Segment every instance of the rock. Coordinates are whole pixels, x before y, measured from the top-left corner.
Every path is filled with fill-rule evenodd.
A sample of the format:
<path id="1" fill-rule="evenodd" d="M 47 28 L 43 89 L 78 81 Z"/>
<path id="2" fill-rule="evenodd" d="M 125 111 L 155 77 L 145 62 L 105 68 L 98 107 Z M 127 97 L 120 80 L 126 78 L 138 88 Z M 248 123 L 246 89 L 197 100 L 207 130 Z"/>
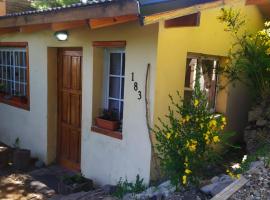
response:
<path id="1" fill-rule="evenodd" d="M 233 180 L 230 176 L 226 175 L 225 176 L 224 174 L 219 177 L 218 178 L 218 179 L 214 177 L 215 181 L 214 179 L 215 182 L 211 184 L 204 186 L 200 189 L 202 192 L 208 195 L 216 196 L 215 195 L 217 194 L 233 182 Z"/>
<path id="2" fill-rule="evenodd" d="M 197 195 L 195 194 L 189 193 L 191 194 L 185 194 L 183 198 L 183 200 L 193 200 L 191 199 L 196 200 L 197 199 Z"/>
<path id="3" fill-rule="evenodd" d="M 131 199 L 132 200 L 134 199 L 139 200 L 144 200 L 153 199 L 160 200 L 170 196 L 170 195 L 176 191 L 176 187 L 172 185 L 170 181 L 167 181 L 161 184 L 157 187 L 150 187 L 141 193 L 135 195 L 133 194 L 126 194 L 124 197 L 125 200 Z"/>
<path id="4" fill-rule="evenodd" d="M 135 196 L 133 194 L 129 193 L 125 195 L 124 196 L 122 199 L 123 200 L 135 200 Z"/>
<path id="5" fill-rule="evenodd" d="M 41 168 L 45 166 L 44 162 L 40 160 L 37 160 L 35 163 L 35 167 L 37 168 Z"/>
<path id="6" fill-rule="evenodd" d="M 103 191 L 107 194 L 114 194 L 112 193 L 116 192 L 117 188 L 117 186 L 113 185 L 111 185 L 107 184 L 109 185 L 104 185 L 102 188 Z"/>
<path id="7" fill-rule="evenodd" d="M 211 183 L 215 183 L 218 182 L 219 178 L 220 177 L 216 176 L 211 179 Z"/>
<path id="8" fill-rule="evenodd" d="M 265 126 L 266 125 L 268 121 L 263 119 L 260 119 L 256 121 L 256 125 L 259 126 Z"/>
<path id="9" fill-rule="evenodd" d="M 263 112 L 263 109 L 259 107 L 256 107 L 256 108 L 249 112 L 248 115 L 248 121 L 250 122 L 258 120 L 261 116 Z"/>
<path id="10" fill-rule="evenodd" d="M 253 161 L 255 162 L 251 162 L 249 168 L 252 169 L 263 166 L 264 165 L 263 161 Z"/>

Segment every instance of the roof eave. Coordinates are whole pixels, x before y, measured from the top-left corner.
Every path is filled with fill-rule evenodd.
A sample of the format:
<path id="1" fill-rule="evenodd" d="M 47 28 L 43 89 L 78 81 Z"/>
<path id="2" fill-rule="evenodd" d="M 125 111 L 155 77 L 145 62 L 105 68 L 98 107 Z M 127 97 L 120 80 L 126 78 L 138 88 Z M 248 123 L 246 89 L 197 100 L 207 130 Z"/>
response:
<path id="1" fill-rule="evenodd" d="M 73 21 L 82 20 L 103 18 L 110 17 L 129 15 L 139 14 L 138 5 L 135 0 L 120 0 L 104 3 L 91 5 L 82 7 L 78 7 L 60 10 L 54 10 L 47 12 L 43 12 L 25 15 L 15 16 L 8 16 L 0 18 L 0 28 L 5 28 L 25 26 L 40 24 L 45 24 L 59 22 Z"/>

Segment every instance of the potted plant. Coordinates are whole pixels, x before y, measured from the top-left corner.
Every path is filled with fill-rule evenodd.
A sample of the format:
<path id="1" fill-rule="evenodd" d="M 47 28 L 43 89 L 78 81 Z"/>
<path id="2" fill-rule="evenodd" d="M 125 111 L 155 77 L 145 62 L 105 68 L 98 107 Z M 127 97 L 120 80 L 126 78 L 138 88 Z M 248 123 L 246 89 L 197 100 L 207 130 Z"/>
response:
<path id="1" fill-rule="evenodd" d="M 101 128 L 113 131 L 118 130 L 120 126 L 120 121 L 118 119 L 118 113 L 116 111 L 112 110 L 103 109 L 103 114 L 99 117 L 96 118 L 96 125 Z"/>
<path id="2" fill-rule="evenodd" d="M 29 166 L 30 161 L 30 157 L 31 153 L 30 150 L 26 149 L 21 149 L 20 146 L 20 142 L 19 138 L 16 138 L 15 142 L 13 146 L 14 146 L 13 157 L 13 165 L 15 169 L 20 170 L 27 170 L 27 169 Z"/>
<path id="3" fill-rule="evenodd" d="M 74 174 L 76 175 L 68 176 L 63 176 L 60 180 L 59 184 L 58 185 L 58 193 L 65 195 L 73 193 L 75 193 L 83 191 L 88 192 L 86 191 L 92 190 L 94 189 L 93 185 L 93 181 L 84 177 L 80 174 Z"/>

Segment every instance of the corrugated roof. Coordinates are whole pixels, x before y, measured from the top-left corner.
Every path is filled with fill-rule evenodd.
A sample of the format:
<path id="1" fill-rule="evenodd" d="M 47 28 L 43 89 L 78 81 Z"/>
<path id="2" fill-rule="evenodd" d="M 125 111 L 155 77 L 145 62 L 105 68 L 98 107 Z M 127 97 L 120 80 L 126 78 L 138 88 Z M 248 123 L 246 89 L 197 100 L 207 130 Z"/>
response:
<path id="1" fill-rule="evenodd" d="M 141 14 L 142 16 L 146 16 L 158 13 L 166 12 L 172 10 L 180 9 L 190 7 L 196 5 L 207 3 L 209 3 L 217 1 L 218 0 L 140 0 L 141 8 Z"/>
<path id="2" fill-rule="evenodd" d="M 0 18 L 4 18 L 20 16 L 29 15 L 39 14 L 51 12 L 55 12 L 65 10 L 67 9 L 78 8 L 92 6 L 94 5 L 107 3 L 121 1 L 119 0 L 89 0 L 85 3 L 78 3 L 67 5 L 68 6 L 57 7 L 41 10 L 33 10 L 21 12 L 16 13 L 12 13 L 2 16 L 0 16 Z"/>

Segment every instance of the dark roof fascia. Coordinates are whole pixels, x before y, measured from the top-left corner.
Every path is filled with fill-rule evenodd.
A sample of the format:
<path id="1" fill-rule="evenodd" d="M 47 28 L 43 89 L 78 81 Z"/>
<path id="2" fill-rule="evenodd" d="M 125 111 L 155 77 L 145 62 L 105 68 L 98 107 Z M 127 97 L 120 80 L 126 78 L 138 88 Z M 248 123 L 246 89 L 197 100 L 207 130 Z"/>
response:
<path id="1" fill-rule="evenodd" d="M 159 13 L 166 12 L 173 10 L 190 7 L 195 5 L 208 3 L 218 1 L 216 0 L 156 0 L 158 1 L 152 0 L 147 0 L 143 1 L 140 1 L 140 8 L 141 16 L 147 16 Z"/>
<path id="2" fill-rule="evenodd" d="M 39 24 L 59 22 L 71 21 L 91 19 L 99 18 L 112 17 L 123 15 L 132 15 L 136 14 L 139 15 L 138 3 L 134 0 L 106 0 L 95 3 L 87 4 L 74 4 L 70 6 L 50 9 L 45 10 L 41 11 L 31 11 L 19 13 L 16 13 L 0 17 L 0 28 L 16 27 L 23 26 Z"/>

